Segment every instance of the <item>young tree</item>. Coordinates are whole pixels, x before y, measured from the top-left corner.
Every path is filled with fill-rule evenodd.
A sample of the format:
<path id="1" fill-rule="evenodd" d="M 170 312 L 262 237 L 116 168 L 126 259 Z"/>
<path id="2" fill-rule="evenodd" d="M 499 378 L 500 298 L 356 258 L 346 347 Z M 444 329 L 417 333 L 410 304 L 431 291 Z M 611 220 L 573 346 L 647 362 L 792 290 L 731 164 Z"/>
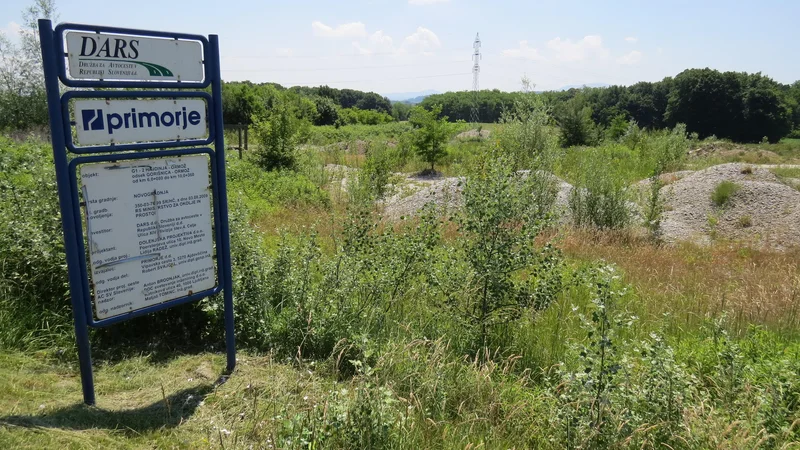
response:
<path id="1" fill-rule="evenodd" d="M 258 120 L 253 124 L 255 137 L 259 145 L 258 149 L 255 153 L 257 164 L 266 170 L 295 169 L 297 162 L 296 147 L 299 137 L 299 133 L 302 127 L 301 119 L 297 118 L 294 112 L 283 98 L 276 99 L 268 118 L 262 120 Z"/>
<path id="2" fill-rule="evenodd" d="M 490 342 L 493 327 L 512 322 L 530 308 L 537 310 L 546 307 L 553 299 L 547 286 L 557 280 L 549 275 L 560 259 L 557 253 L 547 245 L 543 249 L 537 246 L 536 239 L 549 222 L 551 210 L 557 194 L 552 178 L 539 170 L 526 173 L 514 171 L 512 159 L 493 151 L 483 158 L 474 172 L 465 181 L 463 191 L 464 207 L 455 219 L 460 233 L 460 250 L 464 252 L 462 257 L 470 269 L 470 285 L 465 287 L 466 296 L 460 301 L 449 305 L 461 316 L 483 350 L 495 348 Z M 519 276 L 525 270 L 531 277 Z"/>
<path id="3" fill-rule="evenodd" d="M 410 115 L 409 120 L 416 129 L 413 134 L 412 139 L 412 144 L 416 152 L 423 160 L 431 165 L 430 171 L 434 171 L 434 164 L 442 157 L 446 154 L 445 142 L 447 141 L 447 116 L 439 117 L 442 109 L 440 105 L 436 105 L 429 111 L 421 107 L 413 108 Z"/>
<path id="4" fill-rule="evenodd" d="M 583 145 L 590 145 L 596 143 L 596 126 L 592 119 L 592 110 L 583 97 L 579 95 L 562 104 L 557 111 L 556 117 L 561 130 L 561 145 L 566 148 L 567 147 Z"/>
<path id="5" fill-rule="evenodd" d="M 42 18 L 58 20 L 54 0 L 36 0 L 22 12 L 23 26 L 15 37 L 7 36 L 0 31 L 0 128 L 26 128 L 32 125 L 43 125 L 47 123 L 48 117 L 40 50 L 37 19 Z"/>

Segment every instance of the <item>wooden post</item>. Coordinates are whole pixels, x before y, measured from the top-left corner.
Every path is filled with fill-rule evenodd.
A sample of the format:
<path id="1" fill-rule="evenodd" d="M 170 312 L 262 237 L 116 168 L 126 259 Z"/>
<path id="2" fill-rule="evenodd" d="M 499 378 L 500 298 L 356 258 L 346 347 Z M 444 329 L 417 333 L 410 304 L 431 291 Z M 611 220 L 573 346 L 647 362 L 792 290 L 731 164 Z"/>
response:
<path id="1" fill-rule="evenodd" d="M 241 161 L 242 157 L 242 127 L 241 123 L 237 125 L 238 135 L 238 150 L 239 158 Z"/>

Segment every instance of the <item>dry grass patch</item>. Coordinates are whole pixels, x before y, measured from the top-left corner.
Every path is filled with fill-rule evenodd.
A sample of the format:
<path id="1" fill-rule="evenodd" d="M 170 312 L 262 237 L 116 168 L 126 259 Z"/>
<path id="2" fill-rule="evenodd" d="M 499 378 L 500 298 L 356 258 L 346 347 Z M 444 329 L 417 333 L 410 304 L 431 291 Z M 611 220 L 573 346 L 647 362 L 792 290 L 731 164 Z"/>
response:
<path id="1" fill-rule="evenodd" d="M 688 244 L 674 247 L 654 245 L 644 240 L 616 234 L 599 234 L 595 232 L 569 231 L 564 237 L 561 245 L 566 254 L 587 261 L 603 259 L 620 267 L 625 275 L 625 280 L 633 285 L 639 295 L 639 307 L 654 320 L 664 313 L 670 313 L 680 328 L 698 326 L 707 319 L 723 313 L 728 313 L 736 332 L 744 332 L 750 324 L 764 325 L 774 330 L 791 334 L 796 333 L 800 306 L 800 249 L 781 253 L 762 252 L 740 247 L 719 244 L 708 247 L 700 247 Z"/>

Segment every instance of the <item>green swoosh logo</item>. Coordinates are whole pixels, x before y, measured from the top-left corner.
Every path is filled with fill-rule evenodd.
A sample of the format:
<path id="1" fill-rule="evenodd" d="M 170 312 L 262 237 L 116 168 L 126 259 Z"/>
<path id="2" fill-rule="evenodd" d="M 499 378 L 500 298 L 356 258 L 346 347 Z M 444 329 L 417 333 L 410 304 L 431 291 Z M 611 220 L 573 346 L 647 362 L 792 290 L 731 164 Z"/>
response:
<path id="1" fill-rule="evenodd" d="M 101 61 L 123 63 L 128 63 L 137 64 L 147 68 L 150 76 L 161 76 L 170 77 L 174 76 L 173 72 L 167 68 L 163 66 L 148 62 L 136 61 L 128 61 L 130 60 L 123 61 L 112 59 L 96 59 L 84 58 L 80 61 Z"/>

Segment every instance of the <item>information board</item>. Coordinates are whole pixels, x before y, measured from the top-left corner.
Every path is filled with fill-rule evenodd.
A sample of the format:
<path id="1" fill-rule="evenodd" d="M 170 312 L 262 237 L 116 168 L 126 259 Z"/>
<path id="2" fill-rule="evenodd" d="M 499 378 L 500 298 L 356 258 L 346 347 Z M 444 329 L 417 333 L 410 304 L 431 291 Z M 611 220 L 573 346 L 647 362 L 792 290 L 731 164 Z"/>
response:
<path id="1" fill-rule="evenodd" d="M 137 160 L 118 163 L 99 163 L 82 165 L 80 172 L 85 208 L 87 237 L 94 290 L 93 300 L 94 312 L 98 319 L 116 316 L 212 288 L 216 285 L 213 251 L 212 217 L 208 158 L 202 154 L 170 158 Z"/>
<path id="2" fill-rule="evenodd" d="M 110 144 L 195 139 L 207 136 L 206 105 L 202 99 L 185 99 L 131 100 L 109 99 L 107 100 L 74 100 L 78 144 L 85 145 Z"/>
<path id="3" fill-rule="evenodd" d="M 202 47 L 200 42 L 193 41 L 102 33 L 68 32 L 66 38 L 69 74 L 73 79 L 161 81 L 202 81 L 204 76 Z"/>
<path id="4" fill-rule="evenodd" d="M 233 290 L 228 213 L 219 36 L 70 23 L 54 24 L 42 18 L 38 22 L 56 180 L 83 397 L 86 405 L 96 404 L 89 328 L 106 327 L 220 294 L 227 361 L 226 372 L 230 374 L 236 366 Z"/>

